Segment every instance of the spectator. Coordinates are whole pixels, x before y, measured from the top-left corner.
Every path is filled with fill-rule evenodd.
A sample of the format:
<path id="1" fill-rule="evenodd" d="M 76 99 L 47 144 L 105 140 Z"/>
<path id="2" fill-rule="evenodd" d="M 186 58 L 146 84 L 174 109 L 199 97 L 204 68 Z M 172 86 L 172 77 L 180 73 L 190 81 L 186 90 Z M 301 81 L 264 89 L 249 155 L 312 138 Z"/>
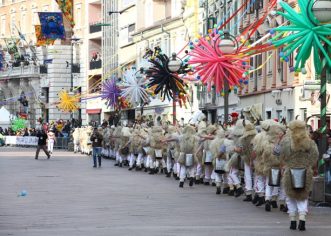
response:
<path id="1" fill-rule="evenodd" d="M 93 163 L 94 163 L 93 167 L 96 168 L 97 166 L 97 157 L 98 159 L 98 163 L 100 168 L 101 166 L 101 153 L 103 137 L 101 133 L 100 133 L 102 130 L 101 126 L 99 129 L 95 127 L 93 132 L 90 138 L 90 140 L 92 143 L 92 147 Z"/>
<path id="2" fill-rule="evenodd" d="M 28 128 L 25 128 L 24 131 L 23 136 L 29 136 L 29 133 Z"/>

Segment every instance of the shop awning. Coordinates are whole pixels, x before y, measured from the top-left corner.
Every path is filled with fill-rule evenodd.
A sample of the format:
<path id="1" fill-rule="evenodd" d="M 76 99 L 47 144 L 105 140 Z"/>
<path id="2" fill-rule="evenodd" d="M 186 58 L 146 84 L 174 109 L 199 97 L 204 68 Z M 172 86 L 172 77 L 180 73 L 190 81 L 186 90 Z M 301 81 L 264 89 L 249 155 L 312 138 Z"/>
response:
<path id="1" fill-rule="evenodd" d="M 100 114 L 101 113 L 101 109 L 86 109 L 87 114 Z"/>

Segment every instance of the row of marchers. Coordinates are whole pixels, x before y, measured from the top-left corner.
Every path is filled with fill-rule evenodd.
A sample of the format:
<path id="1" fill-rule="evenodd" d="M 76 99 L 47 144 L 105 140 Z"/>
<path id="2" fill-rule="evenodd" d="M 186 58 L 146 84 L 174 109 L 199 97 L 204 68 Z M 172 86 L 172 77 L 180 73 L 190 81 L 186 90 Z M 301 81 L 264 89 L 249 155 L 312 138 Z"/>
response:
<path id="1" fill-rule="evenodd" d="M 297 216 L 299 221 L 298 230 L 305 230 L 305 222 L 308 209 L 308 198 L 312 183 L 313 171 L 318 155 L 318 151 L 316 145 L 310 138 L 304 122 L 296 120 L 289 123 L 287 127 L 273 120 L 266 120 L 255 126 L 246 120 L 238 120 L 235 125 L 225 130 L 221 127 L 207 124 L 202 120 L 196 124 L 189 124 L 181 128 L 169 125 L 162 125 L 150 127 L 144 124 L 137 125 L 133 128 L 120 126 L 116 127 L 108 127 L 101 130 L 103 137 L 103 143 L 102 156 L 115 158 L 115 166 L 128 166 L 129 170 L 144 171 L 152 175 L 160 173 L 164 173 L 168 177 L 172 176 L 179 181 L 179 187 L 183 188 L 186 179 L 191 187 L 195 184 L 216 185 L 216 194 L 226 194 L 237 197 L 246 194 L 244 201 L 251 202 L 257 206 L 265 205 L 265 210 L 269 211 L 273 208 L 278 208 L 278 203 L 281 210 L 289 213 L 291 229 L 297 229 Z M 79 142 L 75 141 L 76 151 Z"/>

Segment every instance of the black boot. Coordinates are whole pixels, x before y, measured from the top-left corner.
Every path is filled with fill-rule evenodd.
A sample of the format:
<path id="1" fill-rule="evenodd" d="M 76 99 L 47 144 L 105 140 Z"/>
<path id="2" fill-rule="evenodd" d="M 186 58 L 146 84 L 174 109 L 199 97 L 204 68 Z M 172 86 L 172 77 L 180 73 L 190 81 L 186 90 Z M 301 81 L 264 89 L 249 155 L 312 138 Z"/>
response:
<path id="1" fill-rule="evenodd" d="M 265 203 L 265 211 L 270 212 L 271 210 L 271 204 L 269 200 L 268 199 Z"/>
<path id="2" fill-rule="evenodd" d="M 166 177 L 169 177 L 167 178 L 171 177 L 171 172 L 168 172 L 166 175 Z"/>
<path id="3" fill-rule="evenodd" d="M 122 167 L 123 164 L 121 163 L 119 163 L 119 167 Z"/>
<path id="4" fill-rule="evenodd" d="M 217 195 L 221 194 L 221 187 L 217 187 L 216 189 L 216 193 Z"/>
<path id="5" fill-rule="evenodd" d="M 211 184 L 208 182 L 204 182 L 204 185 L 209 186 Z"/>
<path id="6" fill-rule="evenodd" d="M 189 183 L 189 186 L 192 187 L 194 182 L 194 180 L 191 176 Z"/>
<path id="7" fill-rule="evenodd" d="M 179 180 L 180 180 L 180 177 L 178 176 L 174 179 Z"/>
<path id="8" fill-rule="evenodd" d="M 272 208 L 278 208 L 278 206 L 277 201 L 271 201 L 271 204 Z"/>
<path id="9" fill-rule="evenodd" d="M 144 172 L 148 172 L 148 169 L 150 168 L 146 168 L 145 167 Z"/>
<path id="10" fill-rule="evenodd" d="M 243 199 L 243 201 L 248 202 L 252 201 L 252 195 L 250 194 L 251 195 L 246 195 L 245 199 Z"/>
<path id="11" fill-rule="evenodd" d="M 228 194 L 230 190 L 230 188 L 229 187 L 225 187 L 224 189 L 223 187 L 223 192 L 221 193 L 225 194 Z"/>
<path id="12" fill-rule="evenodd" d="M 258 200 L 256 206 L 260 206 L 264 204 L 265 202 L 265 201 L 264 197 L 258 197 Z"/>
<path id="13" fill-rule="evenodd" d="M 128 168 L 128 170 L 130 171 L 134 168 L 132 167 Z"/>
<path id="14" fill-rule="evenodd" d="M 154 169 L 150 169 L 149 175 L 154 175 L 155 174 L 155 170 Z"/>
<path id="15" fill-rule="evenodd" d="M 180 188 L 183 188 L 184 184 L 184 182 L 180 182 L 179 185 Z"/>
<path id="16" fill-rule="evenodd" d="M 119 166 L 119 163 L 115 163 L 114 166 Z"/>
<path id="17" fill-rule="evenodd" d="M 236 189 L 235 193 L 235 197 L 238 197 L 244 193 L 244 189 L 243 191 L 242 187 L 238 187 L 240 188 Z"/>
<path id="18" fill-rule="evenodd" d="M 253 199 L 252 200 L 252 204 L 254 204 L 255 205 L 258 201 L 258 197 L 259 199 L 258 194 L 255 194 Z"/>
<path id="19" fill-rule="evenodd" d="M 212 186 L 214 186 L 215 188 L 216 184 L 215 182 L 214 182 L 212 182 Z"/>
<path id="20" fill-rule="evenodd" d="M 159 173 L 159 168 L 156 168 L 154 172 L 155 174 Z"/>
<path id="21" fill-rule="evenodd" d="M 166 168 L 163 168 L 163 172 L 166 176 L 168 173 L 168 172 Z"/>
<path id="22" fill-rule="evenodd" d="M 200 179 L 195 179 L 195 184 L 198 185 L 200 184 Z"/>
<path id="23" fill-rule="evenodd" d="M 234 192 L 235 190 L 234 189 L 230 189 L 228 193 L 229 196 L 234 196 Z"/>
<path id="24" fill-rule="evenodd" d="M 291 221 L 290 224 L 290 229 L 292 230 L 296 230 L 297 226 L 297 222 L 295 221 Z"/>
<path id="25" fill-rule="evenodd" d="M 279 210 L 280 208 L 280 211 L 287 213 L 288 209 L 286 205 L 281 204 Z"/>
<path id="26" fill-rule="evenodd" d="M 299 222 L 298 229 L 301 231 L 305 231 L 306 230 L 305 225 L 305 221 L 301 220 Z"/>
<path id="27" fill-rule="evenodd" d="M 175 173 L 173 173 L 174 180 L 175 179 L 177 178 L 177 174 Z"/>

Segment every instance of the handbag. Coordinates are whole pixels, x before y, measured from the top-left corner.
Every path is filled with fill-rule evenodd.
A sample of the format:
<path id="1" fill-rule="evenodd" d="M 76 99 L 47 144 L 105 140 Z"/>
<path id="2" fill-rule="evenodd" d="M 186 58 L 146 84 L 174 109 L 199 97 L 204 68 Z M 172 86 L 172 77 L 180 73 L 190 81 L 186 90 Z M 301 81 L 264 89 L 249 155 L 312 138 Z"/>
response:
<path id="1" fill-rule="evenodd" d="M 271 186 L 278 187 L 280 186 L 281 172 L 280 168 L 272 167 L 269 172 L 268 185 Z"/>
<path id="2" fill-rule="evenodd" d="M 303 189 L 305 187 L 306 181 L 306 169 L 304 168 L 290 168 L 291 180 L 293 190 L 294 189 Z"/>

